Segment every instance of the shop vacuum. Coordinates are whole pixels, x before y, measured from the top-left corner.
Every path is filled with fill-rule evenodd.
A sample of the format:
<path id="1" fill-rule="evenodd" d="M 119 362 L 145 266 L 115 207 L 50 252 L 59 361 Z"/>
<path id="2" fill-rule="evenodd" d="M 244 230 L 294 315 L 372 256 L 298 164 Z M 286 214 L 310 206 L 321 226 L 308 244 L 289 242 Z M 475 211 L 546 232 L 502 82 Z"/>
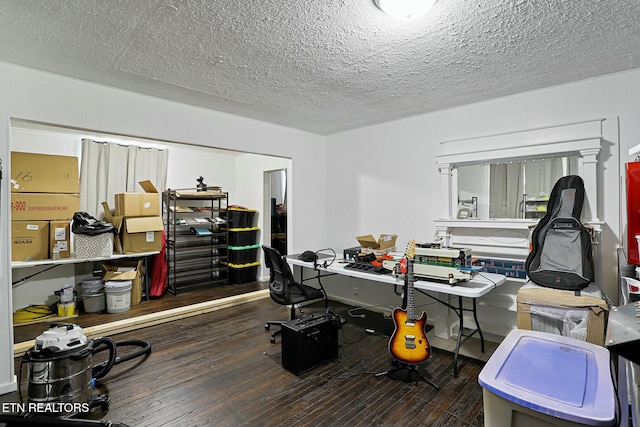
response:
<path id="1" fill-rule="evenodd" d="M 117 364 L 150 354 L 151 346 L 148 342 L 140 340 L 128 340 L 116 342 L 106 337 L 94 339 L 88 339 L 78 325 L 60 322 L 51 324 L 49 328 L 36 338 L 34 347 L 27 351 L 22 360 L 19 373 L 21 378 L 24 363 L 28 363 L 28 403 L 23 403 L 22 393 L 20 391 L 20 413 L 12 414 L 0 413 L 0 422 L 5 422 L 7 427 L 19 426 L 99 426 L 126 427 L 126 424 L 109 421 L 91 420 L 79 418 L 99 407 L 103 411 L 107 410 L 109 403 L 108 396 L 104 394 L 94 395 L 94 387 L 97 381 L 104 377 Z M 117 354 L 117 347 L 140 347 L 120 358 Z M 94 355 L 103 352 L 109 352 L 104 362 L 94 364 Z"/>

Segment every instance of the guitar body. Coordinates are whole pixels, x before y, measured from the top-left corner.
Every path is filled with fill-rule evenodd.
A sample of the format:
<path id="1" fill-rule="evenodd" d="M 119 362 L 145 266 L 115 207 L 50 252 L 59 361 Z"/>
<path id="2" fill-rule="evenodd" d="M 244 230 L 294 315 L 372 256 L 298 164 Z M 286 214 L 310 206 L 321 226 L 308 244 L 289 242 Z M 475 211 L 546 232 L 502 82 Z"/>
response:
<path id="1" fill-rule="evenodd" d="M 424 311 L 419 318 L 414 320 L 409 319 L 407 311 L 397 307 L 393 312 L 394 331 L 388 345 L 390 353 L 395 359 L 408 364 L 419 364 L 424 362 L 430 357 L 430 346 L 426 336 L 425 328 L 427 317 Z"/>

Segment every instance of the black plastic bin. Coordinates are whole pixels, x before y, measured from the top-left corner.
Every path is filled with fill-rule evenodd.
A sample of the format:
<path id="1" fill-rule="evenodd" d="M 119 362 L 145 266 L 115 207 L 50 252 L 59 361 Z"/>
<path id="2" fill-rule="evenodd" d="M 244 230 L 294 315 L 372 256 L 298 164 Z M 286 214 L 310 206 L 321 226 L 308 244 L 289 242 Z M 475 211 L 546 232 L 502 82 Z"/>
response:
<path id="1" fill-rule="evenodd" d="M 258 261 L 258 251 L 261 245 L 255 244 L 257 245 L 241 246 L 228 246 L 228 259 L 229 263 L 236 264 L 243 264 L 252 263 Z"/>
<path id="2" fill-rule="evenodd" d="M 254 222 L 257 211 L 253 210 L 246 209 L 232 208 L 227 208 L 227 217 L 226 219 L 228 228 L 249 228 L 254 226 Z"/>
<path id="3" fill-rule="evenodd" d="M 257 271 L 260 264 L 259 262 L 252 262 L 254 263 L 240 264 L 234 264 L 230 263 L 228 264 L 229 278 L 229 283 L 234 284 L 242 284 L 252 282 L 257 280 Z"/>
<path id="4" fill-rule="evenodd" d="M 236 247 L 237 246 L 244 246 L 255 245 L 258 241 L 258 235 L 259 227 L 253 227 L 249 228 L 228 228 L 228 245 Z"/>

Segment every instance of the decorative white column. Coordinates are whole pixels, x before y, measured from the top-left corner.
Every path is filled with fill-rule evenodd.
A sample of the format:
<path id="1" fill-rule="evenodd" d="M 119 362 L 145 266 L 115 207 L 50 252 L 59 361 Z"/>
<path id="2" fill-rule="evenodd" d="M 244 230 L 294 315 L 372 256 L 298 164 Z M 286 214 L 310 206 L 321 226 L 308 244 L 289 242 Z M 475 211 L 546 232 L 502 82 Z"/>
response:
<path id="1" fill-rule="evenodd" d="M 585 218 L 585 222 L 599 222 L 598 213 L 598 202 L 597 173 L 598 157 L 600 150 L 599 148 L 593 149 L 579 150 L 582 168 L 581 175 L 583 179 L 585 187 L 585 203 L 583 206 L 583 217 Z"/>
<path id="2" fill-rule="evenodd" d="M 439 163 L 438 166 L 440 174 L 441 194 L 447 198 L 446 203 L 442 203 L 442 218 L 448 219 L 452 218 L 452 199 L 457 199 L 457 193 L 454 195 L 452 192 L 452 180 L 450 168 L 451 165 L 448 163 Z"/>

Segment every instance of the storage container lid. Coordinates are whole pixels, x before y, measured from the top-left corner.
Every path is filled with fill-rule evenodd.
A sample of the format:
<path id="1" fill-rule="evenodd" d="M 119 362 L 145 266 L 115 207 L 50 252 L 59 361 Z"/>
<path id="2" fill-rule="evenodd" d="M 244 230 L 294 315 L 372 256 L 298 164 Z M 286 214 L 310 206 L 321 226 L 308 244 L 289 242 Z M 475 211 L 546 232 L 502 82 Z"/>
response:
<path id="1" fill-rule="evenodd" d="M 248 228 L 229 228 L 228 231 L 233 232 L 241 232 L 256 231 L 260 229 L 257 227 L 250 227 Z"/>
<path id="2" fill-rule="evenodd" d="M 235 207 L 230 207 L 226 210 L 231 211 L 238 211 L 242 212 L 253 213 L 257 212 L 257 210 L 245 208 Z"/>
<path id="3" fill-rule="evenodd" d="M 537 331 L 521 330 L 512 330 L 491 357 L 479 375 L 479 383 L 490 392 L 512 402 L 533 410 L 555 417 L 591 426 L 610 426 L 614 424 L 615 418 L 614 394 L 609 369 L 609 352 L 605 348 L 572 338 Z"/>
<path id="4" fill-rule="evenodd" d="M 256 249 L 260 248 L 260 245 L 258 244 L 254 245 L 242 246 L 228 246 L 228 249 L 231 250 L 239 251 L 244 250 Z"/>
<path id="5" fill-rule="evenodd" d="M 228 266 L 232 268 L 245 268 L 252 267 L 260 265 L 260 262 L 254 262 L 250 263 L 242 264 L 237 264 L 229 263 Z"/>

